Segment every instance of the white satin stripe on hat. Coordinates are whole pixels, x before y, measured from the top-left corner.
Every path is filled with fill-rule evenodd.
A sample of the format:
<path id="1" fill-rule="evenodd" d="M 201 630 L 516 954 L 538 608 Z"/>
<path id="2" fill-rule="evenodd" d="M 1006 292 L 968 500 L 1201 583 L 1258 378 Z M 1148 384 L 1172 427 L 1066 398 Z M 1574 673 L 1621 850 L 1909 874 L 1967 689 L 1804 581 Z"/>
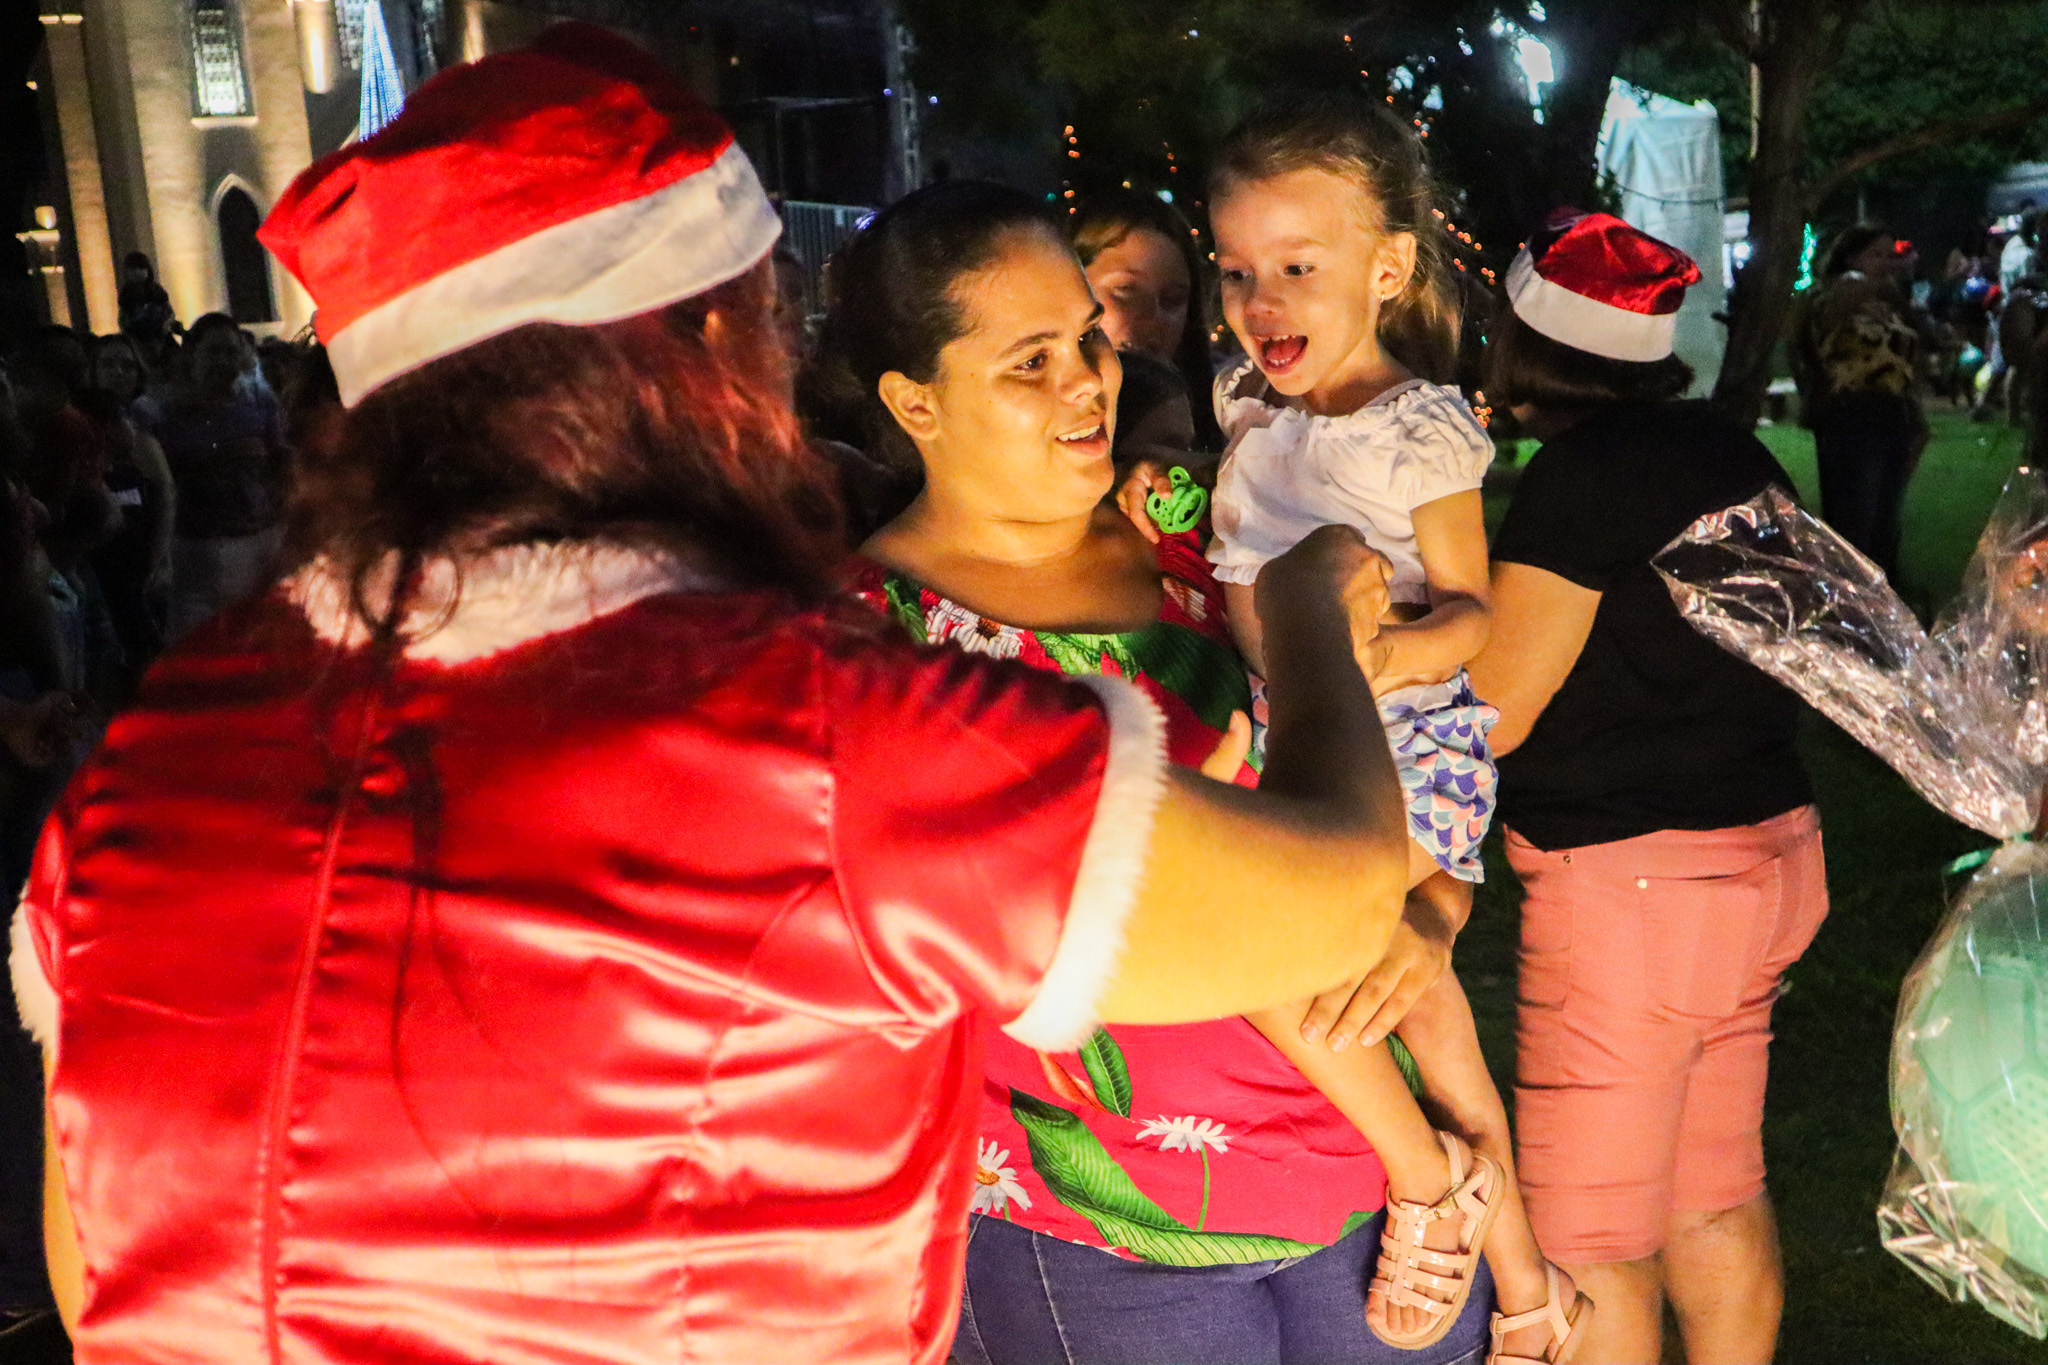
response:
<path id="1" fill-rule="evenodd" d="M 1536 270 L 1526 249 L 1511 263 L 1506 289 L 1516 315 L 1535 330 L 1557 342 L 1610 359 L 1643 363 L 1664 359 L 1672 354 L 1676 314 L 1652 315 L 1634 312 L 1588 298 L 1542 277 Z"/>
<path id="2" fill-rule="evenodd" d="M 379 384 L 448 354 L 526 323 L 544 321 L 585 326 L 625 318 L 704 292 L 745 272 L 771 251 L 782 227 L 743 151 L 734 143 L 709 166 L 650 194 L 554 225 L 433 277 L 357 318 L 326 341 L 343 403 L 351 406 Z"/>

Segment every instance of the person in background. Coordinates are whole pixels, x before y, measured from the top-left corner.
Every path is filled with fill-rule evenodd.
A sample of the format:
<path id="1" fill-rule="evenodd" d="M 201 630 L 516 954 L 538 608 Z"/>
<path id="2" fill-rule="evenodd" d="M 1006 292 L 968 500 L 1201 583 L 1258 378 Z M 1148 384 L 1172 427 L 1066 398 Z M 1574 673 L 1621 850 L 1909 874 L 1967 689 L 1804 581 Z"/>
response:
<path id="1" fill-rule="evenodd" d="M 125 412 L 130 411 L 150 386 L 150 374 L 133 339 L 126 334 L 117 332 L 96 338 L 90 346 L 90 387 L 114 396 Z"/>
<path id="2" fill-rule="evenodd" d="M 118 393 L 95 388 L 81 401 L 81 410 L 98 426 L 106 454 L 102 482 L 119 514 L 118 523 L 88 556 L 124 655 L 126 682 L 119 692 L 124 700 L 163 645 L 170 600 L 171 557 L 175 520 L 175 488 L 164 454 L 153 436 L 134 422 Z M 111 348 L 103 338 L 101 348 L 119 353 L 130 350 L 125 337 L 114 337 Z"/>
<path id="3" fill-rule="evenodd" d="M 267 396 L 274 404 L 279 398 L 278 392 L 270 385 L 268 373 L 261 362 L 259 340 L 249 328 L 238 326 L 235 332 L 241 348 L 241 371 L 236 381 L 237 392 Z"/>
<path id="4" fill-rule="evenodd" d="M 1801 382 L 1804 419 L 1814 433 L 1824 519 L 1896 581 L 1905 489 L 1929 434 L 1917 395 L 1920 336 L 1909 312 L 1901 274 L 1911 249 L 1877 226 L 1865 224 L 1845 230 L 1827 252 L 1820 284 L 1797 312 L 1792 344 L 1796 378 Z"/>
<path id="5" fill-rule="evenodd" d="M 52 518 L 26 484 L 32 457 L 30 438 L 18 419 L 13 383 L 8 368 L 0 366 L 0 901 L 14 903 L 27 876 L 35 837 L 87 734 L 69 684 L 75 659 L 66 648 L 72 638 L 57 608 L 69 591 L 57 582 L 43 537 Z M 24 1360 L 65 1359 L 54 1318 L 41 1238 L 42 1105 L 35 1098 L 41 1064 L 19 1028 L 0 1029 L 0 1328 L 0 1353 Z M 30 387 L 65 392 L 61 375 L 34 364 Z M 52 1340 L 48 1357 L 34 1353 L 31 1338 Z M 56 452 L 76 458 L 78 446 L 66 442 Z M 61 465 L 33 462 L 61 478 Z"/>
<path id="6" fill-rule="evenodd" d="M 168 295 L 157 280 L 153 263 L 148 255 L 140 251 L 130 251 L 122 262 L 122 282 L 117 297 L 119 329 L 144 344 L 152 344 L 165 334 L 175 318 Z"/>
<path id="7" fill-rule="evenodd" d="M 1468 672 L 1501 715 L 1493 730 L 1508 858 L 1522 882 L 1516 1117 L 1521 1184 L 1538 1241 L 1600 1304 L 1581 1358 L 1606 1365 L 1658 1362 L 1663 1306 L 1675 1311 L 1689 1360 L 1704 1365 L 1762 1365 L 1772 1359 L 1784 1290 L 1761 1138 L 1772 1001 L 1828 911 L 1820 828 L 1794 742 L 1800 705 L 1792 693 L 1690 629 L 1649 560 L 1694 520 L 1790 482 L 1765 446 L 1707 402 L 1680 402 L 1692 375 L 1670 351 L 1676 311 L 1696 271 L 1684 254 L 1610 218 L 1603 233 L 1574 226 L 1539 234 L 1507 275 L 1513 310 L 1496 327 L 1488 391 L 1544 443 L 1522 473 L 1492 546 L 1493 632 Z"/>
<path id="8" fill-rule="evenodd" d="M 799 369 L 809 348 L 805 265 L 787 242 L 778 244 L 771 257 L 776 285 L 776 321 L 787 353 Z"/>
<path id="9" fill-rule="evenodd" d="M 49 515 L 27 488 L 32 454 L 31 438 L 22 422 L 13 369 L 0 365 L 0 481 L 6 497 L 0 500 L 0 679 L 8 680 L 0 690 L 17 705 L 40 704 L 43 696 L 62 693 L 62 663 L 47 589 L 48 565 L 38 536 Z M 0 868 L 16 870 L 1 848 Z"/>
<path id="10" fill-rule="evenodd" d="M 29 444 L 19 473 L 24 483 L 52 517 L 66 517 L 74 496 L 82 496 L 87 485 L 98 487 L 104 471 L 105 443 L 98 428 L 81 410 L 79 400 L 89 387 L 90 364 L 80 339 L 69 328 L 45 328 L 17 358 L 12 370 L 16 407 Z"/>
<path id="11" fill-rule="evenodd" d="M 1183 462 L 1195 453 L 1196 439 L 1191 397 L 1180 370 L 1167 362 L 1142 352 L 1120 353 L 1123 377 L 1118 397 L 1114 458 L 1120 476 L 1149 451 L 1164 461 Z"/>
<path id="12" fill-rule="evenodd" d="M 121 525 L 91 558 L 126 657 L 130 682 L 137 680 L 162 647 L 168 620 L 176 490 L 165 456 L 155 437 L 135 419 L 136 405 L 145 389 L 146 373 L 133 340 L 123 332 L 97 338 L 91 350 L 93 389 L 81 407 L 99 425 L 107 454 L 104 481 L 121 513 Z"/>
<path id="13" fill-rule="evenodd" d="M 1125 188 L 1092 195 L 1070 219 L 1071 238 L 1092 290 L 1105 309 L 1103 329 L 1118 351 L 1137 351 L 1174 365 L 1181 373 L 1190 395 L 1202 398 L 1195 406 L 1196 445 L 1205 450 L 1221 450 L 1221 436 L 1206 399 L 1214 379 L 1209 328 L 1210 275 L 1193 228 L 1175 207 L 1155 195 Z"/>
<path id="14" fill-rule="evenodd" d="M 2041 215 L 2030 199 L 2021 203 L 2016 227 L 2008 234 L 1999 254 L 1997 269 L 1999 285 L 2008 295 L 2022 278 L 2036 273 L 2036 254 Z"/>
<path id="15" fill-rule="evenodd" d="M 87 336 L 66 325 L 48 323 L 37 330 L 24 353 L 55 375 L 73 402 L 90 386 L 90 360 Z"/>
<path id="16" fill-rule="evenodd" d="M 304 348 L 284 338 L 272 336 L 264 338 L 257 342 L 255 350 L 255 364 L 266 388 L 281 404 L 289 401 L 287 396 L 296 377 L 296 370 L 304 355 Z"/>
<path id="17" fill-rule="evenodd" d="M 239 327 L 227 315 L 215 313 L 197 319 L 188 333 L 180 376 L 167 392 L 147 394 L 136 409 L 141 424 L 160 444 L 175 484 L 175 533 L 167 639 L 174 642 L 228 606 L 254 595 L 272 581 L 282 540 L 282 494 L 288 456 L 278 404 L 265 390 L 258 392 L 239 386 L 247 359 Z"/>

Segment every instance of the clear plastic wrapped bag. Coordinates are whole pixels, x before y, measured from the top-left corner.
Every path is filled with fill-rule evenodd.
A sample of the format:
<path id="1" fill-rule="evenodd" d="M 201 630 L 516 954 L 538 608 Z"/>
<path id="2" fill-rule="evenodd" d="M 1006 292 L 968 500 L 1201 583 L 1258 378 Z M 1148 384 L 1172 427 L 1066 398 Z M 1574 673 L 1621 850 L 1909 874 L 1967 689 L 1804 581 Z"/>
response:
<path id="1" fill-rule="evenodd" d="M 1959 820 L 2004 842 L 1962 889 L 1903 986 L 1892 1050 L 1892 1112 L 1900 1148 L 1877 1215 L 1885 1246 L 1948 1299 L 1977 1303 L 2031 1336 L 2048 1338 L 2048 846 L 2031 842 L 2048 773 L 2048 481 L 2023 467 L 2007 482 L 1954 601 L 1926 631 L 1872 563 L 1778 489 L 1695 522 L 1654 559 L 1684 617 L 1704 634 L 1777 678 L 1900 772 L 1922 796 Z"/>

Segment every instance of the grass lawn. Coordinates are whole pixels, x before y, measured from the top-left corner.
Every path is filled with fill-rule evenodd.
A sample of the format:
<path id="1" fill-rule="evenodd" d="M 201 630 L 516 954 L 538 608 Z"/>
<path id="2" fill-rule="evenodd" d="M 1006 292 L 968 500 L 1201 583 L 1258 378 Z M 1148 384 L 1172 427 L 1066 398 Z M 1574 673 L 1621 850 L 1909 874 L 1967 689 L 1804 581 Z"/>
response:
<path id="1" fill-rule="evenodd" d="M 1801 745 L 1818 793 L 1827 846 L 1831 915 L 1815 945 L 1792 971 L 1778 1010 L 1765 1132 L 1771 1187 L 1782 1221 L 1788 1305 L 1778 1360 L 1806 1365 L 2048 1362 L 2048 1345 L 2027 1338 L 1978 1308 L 1948 1305 L 1878 1246 L 1874 1209 L 1894 1149 L 1887 1104 L 1888 1050 L 1898 985 L 1944 909 L 1940 869 L 1956 855 L 1989 841 L 1925 805 L 1891 770 L 1818 717 L 1811 717 Z M 1934 438 L 1908 492 L 1901 573 L 1902 591 L 1924 613 L 1950 596 L 1998 491 L 2022 451 L 2019 433 L 1938 411 Z M 1488 847 L 1488 878 L 1459 946 L 1459 969 L 1480 1019 L 1481 1035 L 1505 1093 L 1512 1075 L 1517 886 L 1495 838 Z M 1810 433 L 1785 425 L 1760 432 L 1815 508 L 1818 500 Z"/>

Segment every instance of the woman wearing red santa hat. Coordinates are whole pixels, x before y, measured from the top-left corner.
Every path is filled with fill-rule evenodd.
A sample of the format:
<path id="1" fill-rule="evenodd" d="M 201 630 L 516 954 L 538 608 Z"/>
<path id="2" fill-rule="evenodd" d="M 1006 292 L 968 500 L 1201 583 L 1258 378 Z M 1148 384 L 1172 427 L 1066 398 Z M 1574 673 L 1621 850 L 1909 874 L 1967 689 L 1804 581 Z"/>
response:
<path id="1" fill-rule="evenodd" d="M 1088 686 L 904 642 L 862 610 L 825 599 L 835 548 L 829 473 L 798 442 L 772 317 L 775 216 L 726 128 L 637 49 L 588 26 L 558 25 L 533 47 L 446 72 L 381 133 L 312 167 L 278 204 L 264 240 L 314 295 L 345 411 L 310 452 L 295 514 L 303 565 L 278 591 L 203 628 L 162 662 L 47 826 L 13 942 L 16 992 L 52 1061 L 52 1262 L 80 1361 L 936 1362 L 951 1336 L 974 1172 L 979 1018 L 1043 1049 L 1075 1045 L 1099 1019 L 1165 1023 L 1297 998 L 1369 968 L 1396 920 L 1406 859 L 1401 798 L 1353 648 L 1385 605 L 1384 564 L 1345 534 L 1321 534 L 1287 561 L 1260 607 L 1295 709 L 1275 712 L 1265 787 L 1254 794 L 1167 767 L 1157 708 L 1121 681 Z"/>
<path id="2" fill-rule="evenodd" d="M 1518 1021 L 1517 1151 L 1522 1190 L 1540 1244 L 1601 1306 L 1581 1355 L 1591 1361 L 1657 1361 L 1663 1304 L 1672 1304 L 1691 1360 L 1736 1365 L 1772 1359 L 1783 1289 L 1760 1140 L 1771 1010 L 1781 976 L 1811 940 L 1827 910 L 1820 830 L 1793 741 L 1799 705 L 1789 692 L 1687 627 L 1648 560 L 1693 520 L 1790 481 L 1763 445 L 1706 403 L 1678 401 L 1692 375 L 1671 352 L 1676 310 L 1699 271 L 1684 254 L 1604 214 L 1557 218 L 1514 263 L 1507 282 L 1512 309 L 1492 341 L 1490 393 L 1545 442 L 1526 469 L 1493 545 L 1495 618 L 1490 643 L 1469 667 L 1475 689 L 1502 712 L 1490 739 L 1501 758 L 1501 807 L 1510 859 L 1525 887 Z"/>

